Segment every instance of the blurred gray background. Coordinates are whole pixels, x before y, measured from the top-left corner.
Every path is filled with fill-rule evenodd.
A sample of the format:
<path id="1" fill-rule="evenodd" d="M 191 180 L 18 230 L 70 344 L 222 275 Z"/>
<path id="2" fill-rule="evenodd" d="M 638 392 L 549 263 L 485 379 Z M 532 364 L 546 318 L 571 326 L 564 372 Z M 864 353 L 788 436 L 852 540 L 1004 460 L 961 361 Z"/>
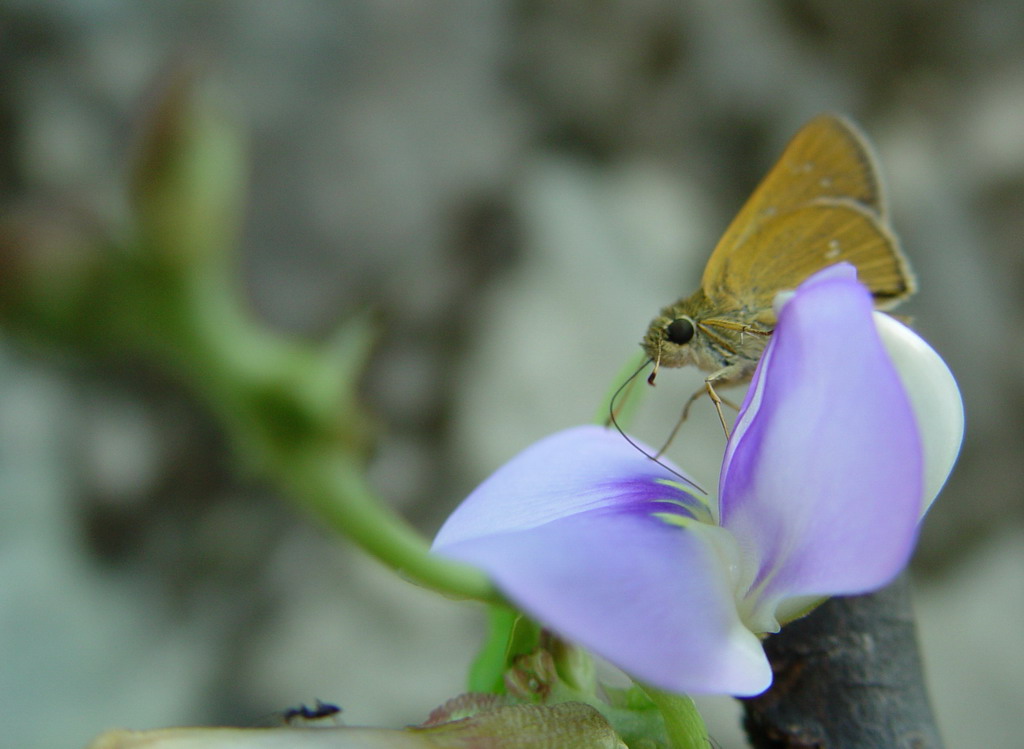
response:
<path id="1" fill-rule="evenodd" d="M 1023 733 L 1024 651 L 1019 641 L 1024 613 L 1022 310 L 1024 207 L 1024 5 L 1014 0 L 971 2 L 803 0 L 639 0 L 629 3 L 569 0 L 115 2 L 111 0 L 9 1 L 0 4 L 0 197 L 5 211 L 48 200 L 70 203 L 100 218 L 124 215 L 124 178 L 132 135 L 159 81 L 178 63 L 201 61 L 227 112 L 248 132 L 252 178 L 238 272 L 254 311 L 275 328 L 316 339 L 347 314 L 372 306 L 385 330 L 366 381 L 367 400 L 385 426 L 372 472 L 383 495 L 429 535 L 472 486 L 520 448 L 555 429 L 588 421 L 659 307 L 694 289 L 713 242 L 798 126 L 821 110 L 839 110 L 859 121 L 875 143 L 888 184 L 894 225 L 919 276 L 921 292 L 904 310 L 951 365 L 963 388 L 969 429 L 958 469 L 926 522 L 915 565 L 922 643 L 938 715 L 950 746 L 1014 747 Z M 271 712 L 318 698 L 342 704 L 351 723 L 411 724 L 458 691 L 482 628 L 479 611 L 406 585 L 294 512 L 268 489 L 237 473 L 215 422 L 171 376 L 133 359 L 89 361 L 3 334 L 0 350 L 0 736 L 21 749 L 81 745 L 102 728 L 206 723 L 255 724 Z M 672 450 L 677 461 L 713 486 L 722 443 L 715 415 L 699 407 Z M 665 433 L 655 412 L 669 413 L 700 382 L 697 373 L 671 373 L 648 398 L 644 436 L 653 442 Z M 730 699 L 705 700 L 720 747 L 743 747 Z"/>

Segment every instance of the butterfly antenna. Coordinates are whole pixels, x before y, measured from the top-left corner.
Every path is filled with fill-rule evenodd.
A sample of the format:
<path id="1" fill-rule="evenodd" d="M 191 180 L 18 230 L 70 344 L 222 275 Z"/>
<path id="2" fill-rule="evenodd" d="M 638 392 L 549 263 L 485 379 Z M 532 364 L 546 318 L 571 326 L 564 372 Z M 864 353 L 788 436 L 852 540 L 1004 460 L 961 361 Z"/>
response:
<path id="1" fill-rule="evenodd" d="M 656 463 L 699 492 L 706 495 L 707 491 L 690 479 L 664 463 L 655 455 L 651 455 L 638 445 L 622 428 L 619 424 L 616 417 L 617 410 L 616 403 L 619 398 L 635 380 L 638 375 L 655 360 L 649 359 L 641 364 L 639 368 L 624 381 L 614 393 L 609 404 L 609 418 L 605 425 L 611 424 L 619 433 L 624 440 L 641 454 Z M 653 377 L 653 373 L 648 379 L 649 383 Z M 656 368 L 658 362 L 654 362 Z"/>

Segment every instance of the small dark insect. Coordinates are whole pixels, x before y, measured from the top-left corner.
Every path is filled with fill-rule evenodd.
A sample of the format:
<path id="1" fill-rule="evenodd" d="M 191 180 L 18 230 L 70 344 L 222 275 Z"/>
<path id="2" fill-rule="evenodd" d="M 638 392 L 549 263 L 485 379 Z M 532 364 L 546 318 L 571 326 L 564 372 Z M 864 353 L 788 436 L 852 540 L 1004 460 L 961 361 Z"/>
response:
<path id="1" fill-rule="evenodd" d="M 301 724 L 307 721 L 317 721 L 340 714 L 343 710 L 339 707 L 329 703 L 325 703 L 318 699 L 314 708 L 303 705 L 285 710 L 282 714 L 282 718 L 286 724 L 291 725 Z"/>

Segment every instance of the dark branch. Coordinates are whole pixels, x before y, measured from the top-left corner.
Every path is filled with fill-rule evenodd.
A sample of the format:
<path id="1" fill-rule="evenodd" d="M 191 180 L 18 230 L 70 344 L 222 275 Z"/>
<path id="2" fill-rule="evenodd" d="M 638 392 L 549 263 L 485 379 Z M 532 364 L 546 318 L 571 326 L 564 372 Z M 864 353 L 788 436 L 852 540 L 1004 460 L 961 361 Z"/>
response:
<path id="1" fill-rule="evenodd" d="M 941 749 L 942 744 L 926 692 L 916 639 L 907 580 L 904 575 L 889 587 L 872 595 L 832 599 L 803 619 L 792 623 L 764 643 L 776 676 L 773 686 L 761 696 L 744 701 L 744 726 L 754 749 Z"/>

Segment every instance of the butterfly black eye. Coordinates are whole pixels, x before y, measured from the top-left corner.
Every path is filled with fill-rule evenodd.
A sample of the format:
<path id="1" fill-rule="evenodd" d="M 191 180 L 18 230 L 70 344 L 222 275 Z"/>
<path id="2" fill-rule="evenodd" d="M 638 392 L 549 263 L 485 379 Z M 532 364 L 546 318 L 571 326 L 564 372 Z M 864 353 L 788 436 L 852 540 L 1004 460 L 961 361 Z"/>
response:
<path id="1" fill-rule="evenodd" d="M 687 318 L 677 318 L 670 323 L 666 329 L 667 338 L 670 342 L 679 345 L 687 344 L 693 337 L 695 333 L 695 329 L 691 320 Z"/>

